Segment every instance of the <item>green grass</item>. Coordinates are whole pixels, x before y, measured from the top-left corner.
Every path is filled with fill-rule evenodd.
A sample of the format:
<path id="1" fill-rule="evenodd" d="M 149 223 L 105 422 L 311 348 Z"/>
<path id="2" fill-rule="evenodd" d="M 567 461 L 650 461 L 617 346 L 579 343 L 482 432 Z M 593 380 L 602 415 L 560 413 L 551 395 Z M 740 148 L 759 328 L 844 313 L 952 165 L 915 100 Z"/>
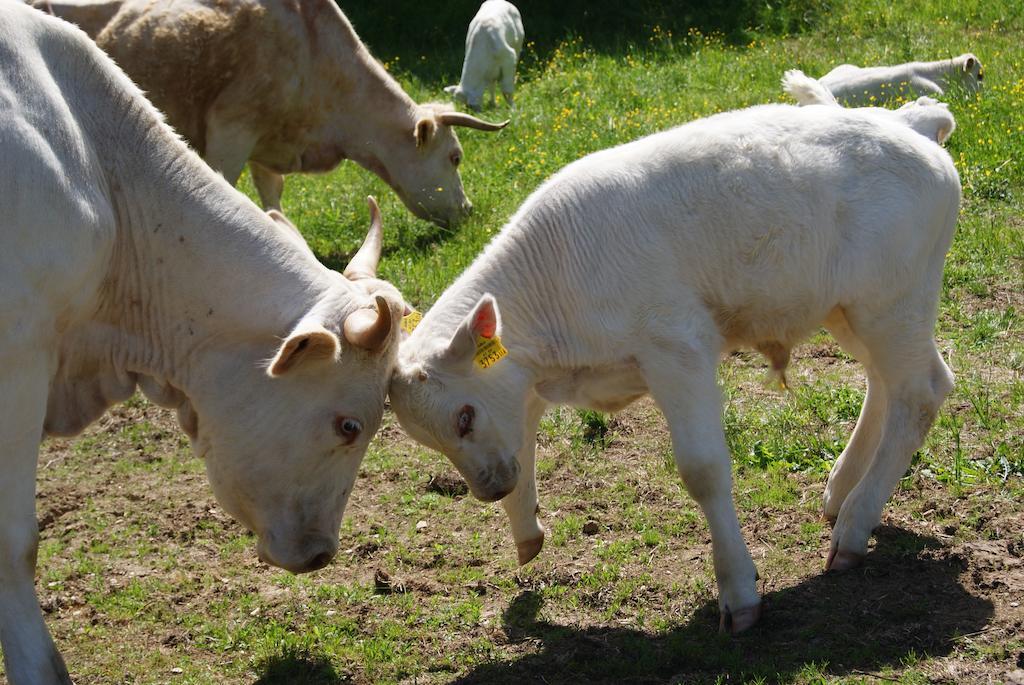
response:
<path id="1" fill-rule="evenodd" d="M 462 178 L 477 211 L 457 230 L 439 229 L 411 218 L 381 183 L 357 169 L 344 168 L 324 178 L 289 178 L 285 208 L 326 263 L 341 264 L 358 243 L 365 224 L 361 196 L 373 192 L 383 203 L 387 247 L 381 270 L 418 308 L 427 309 L 536 186 L 560 167 L 588 153 L 723 110 L 780 100 L 779 77 L 790 67 L 818 76 L 840 62 L 867 64 L 938 58 L 973 50 L 985 64 L 986 80 L 982 96 L 948 98 L 959 127 L 948 145 L 964 185 L 963 213 L 946 268 L 939 332 L 943 352 L 958 375 L 957 387 L 911 469 L 911 478 L 932 479 L 956 499 L 981 487 L 1018 493 L 1024 468 L 1024 343 L 1020 310 L 1024 288 L 1024 191 L 1024 26 L 1019 5 L 1011 2 L 891 2 L 857 0 L 832 6 L 806 5 L 805 21 L 759 21 L 761 29 L 719 25 L 720 34 L 654 21 L 616 41 L 603 34 L 589 42 L 571 33 L 556 42 L 549 31 L 528 47 L 521 66 L 516 109 L 484 112 L 490 119 L 512 117 L 512 124 L 499 134 L 461 133 L 466 152 Z M 589 501 L 604 502 L 608 510 L 577 511 L 578 492 L 541 494 L 550 532 L 548 547 L 571 559 L 592 556 L 594 565 L 574 582 L 542 581 L 542 601 L 570 614 L 598 606 L 598 622 L 613 622 L 625 606 L 637 624 L 661 626 L 654 634 L 671 634 L 674 625 L 636 593 L 645 582 L 666 589 L 664 577 L 623 575 L 631 560 L 664 547 L 665 541 L 696 541 L 703 532 L 703 519 L 690 502 L 676 507 L 672 515 L 655 505 L 645 509 L 637 484 L 601 458 L 604 449 L 639 441 L 637 435 L 618 435 L 614 421 L 599 413 L 562 411 L 544 419 L 538 472 L 542 481 L 564 478 L 567 458 L 584 483 L 602 483 Z M 793 473 L 821 480 L 841 451 L 858 416 L 865 388 L 845 355 L 824 336 L 814 339 L 841 363 L 802 371 L 798 359 L 789 393 L 767 392 L 760 387 L 761 361 L 748 354 L 722 368 L 727 436 L 738 466 L 737 501 L 742 511 L 804 512 L 812 518 L 776 540 L 764 563 L 779 573 L 799 573 L 801 561 L 792 559 L 792 549 L 816 550 L 827 537 L 827 528 L 813 518 L 818 499 L 808 500 Z M 433 100 L 459 67 L 449 54 L 430 66 L 372 36 L 371 43 L 417 100 Z M 841 651 L 819 654 L 789 673 L 747 671 L 748 682 L 834 683 L 835 662 L 852 657 Z M 845 673 L 848 682 L 926 682 L 929 657 L 911 650 L 879 669 Z M 364 671 L 386 680 L 424 672 L 386 649 L 361 654 Z M 665 440 L 651 447 L 664 456 L 664 468 L 647 473 L 668 499 L 686 502 Z M 669 594 L 669 603 L 712 597 L 713 577 L 705 563 L 703 571 Z M 446 659 L 443 668 L 456 672 L 492 658 L 501 647 L 485 640 L 485 645 Z M 409 521 L 450 506 L 409 491 L 397 505 Z M 637 672 L 636 663 L 598 659 L 593 673 L 609 679 Z M 590 517 L 624 530 L 608 542 L 581 532 Z M 629 639 L 640 663 L 659 663 L 645 640 Z M 704 643 L 683 651 L 700 664 L 704 648 L 730 653 L 729 645 Z M 716 662 L 726 671 L 743 672 L 741 658 Z M 413 564 L 421 554 L 408 551 L 397 558 Z M 519 572 L 528 578 L 545 573 L 531 566 Z M 788 36 L 764 28 L 799 31 Z"/>
<path id="2" fill-rule="evenodd" d="M 39 588 L 53 632 L 78 682 L 201 683 L 469 682 L 920 683 L 955 676 L 958 683 L 997 681 L 1020 659 L 1019 613 L 1004 603 L 996 582 L 1013 582 L 1009 571 L 974 565 L 973 546 L 990 541 L 1024 550 L 1019 529 L 1024 469 L 1024 27 L 1021 5 L 1007 0 L 840 3 L 726 3 L 730 18 L 686 4 L 640 3 L 651 12 L 618 31 L 590 17 L 566 28 L 560 16 L 577 4 L 523 12 L 531 43 L 522 62 L 514 112 L 500 107 L 483 114 L 513 120 L 500 134 L 464 131 L 463 181 L 477 211 L 458 229 L 442 229 L 412 217 L 383 183 L 350 163 L 325 176 L 289 176 L 284 207 L 324 263 L 339 268 L 360 243 L 367 224 L 364 196 L 375 194 L 383 209 L 386 247 L 380 270 L 421 310 L 429 307 L 540 182 L 563 165 L 588 153 L 723 110 L 782 99 L 778 79 L 790 67 L 818 76 L 839 62 L 886 63 L 975 52 L 986 67 L 982 95 L 948 100 L 959 125 L 947 147 L 963 179 L 965 203 L 947 264 L 938 330 L 941 350 L 958 376 L 957 385 L 899 489 L 864 573 L 837 577 L 819 574 L 830 530 L 818 517 L 824 478 L 855 424 L 865 387 L 857 366 L 822 334 L 796 355 L 786 393 L 764 387 L 764 361 L 744 352 L 721 367 L 726 432 L 736 463 L 735 496 L 748 542 L 764 580 L 767 600 L 763 627 L 738 641 L 718 636 L 714 578 L 704 518 L 678 480 L 664 423 L 649 406 L 617 416 L 560 408 L 542 421 L 538 472 L 547 543 L 538 560 L 519 569 L 501 508 L 425 490 L 427 477 L 447 468 L 438 456 L 400 437 L 392 424 L 370 449 L 342 527 L 342 554 L 333 566 L 309 578 L 268 570 L 253 561 L 252 539 L 215 507 L 198 460 L 167 416 L 136 397 L 75 443 L 48 442 L 40 461 L 40 512 L 51 512 L 40 549 Z M 461 53 L 439 39 L 464 22 L 462 4 L 446 8 L 418 33 L 406 25 L 390 33 L 374 23 L 403 4 L 353 9 L 355 24 L 415 99 L 436 100 L 459 66 Z M 380 569 L 396 580 L 386 591 L 374 579 Z M 419 60 L 420 51 L 437 42 L 437 60 Z"/>

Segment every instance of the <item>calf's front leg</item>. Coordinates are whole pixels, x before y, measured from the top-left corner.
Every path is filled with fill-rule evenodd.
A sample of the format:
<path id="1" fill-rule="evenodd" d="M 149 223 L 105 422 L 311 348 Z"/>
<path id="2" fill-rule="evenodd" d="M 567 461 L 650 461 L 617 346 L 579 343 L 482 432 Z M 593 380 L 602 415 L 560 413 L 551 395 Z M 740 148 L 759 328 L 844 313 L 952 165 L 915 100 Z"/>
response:
<path id="1" fill-rule="evenodd" d="M 722 402 L 716 379 L 717 349 L 704 349 L 699 345 L 680 344 L 677 349 L 652 349 L 637 357 L 652 396 L 666 417 L 672 440 L 676 464 L 687 490 L 701 508 L 708 522 L 711 535 L 714 567 L 719 593 L 720 629 L 736 634 L 754 625 L 760 617 L 761 603 L 756 587 L 757 572 L 742 536 L 732 497 L 731 460 L 721 420 Z"/>
<path id="2" fill-rule="evenodd" d="M 522 566 L 532 560 L 542 550 L 545 534 L 544 529 L 538 518 L 539 506 L 536 479 L 536 435 L 540 420 L 545 409 L 544 403 L 538 399 L 533 399 L 527 409 L 524 424 L 523 446 L 516 455 L 520 468 L 520 477 L 515 489 L 501 501 L 511 526 L 513 538 L 516 544 L 518 561 Z"/>

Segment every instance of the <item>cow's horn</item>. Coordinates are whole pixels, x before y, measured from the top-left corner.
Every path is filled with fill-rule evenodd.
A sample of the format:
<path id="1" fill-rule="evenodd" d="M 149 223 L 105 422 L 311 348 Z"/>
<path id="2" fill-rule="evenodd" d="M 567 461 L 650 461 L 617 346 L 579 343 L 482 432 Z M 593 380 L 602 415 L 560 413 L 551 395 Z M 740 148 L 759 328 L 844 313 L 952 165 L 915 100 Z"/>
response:
<path id="1" fill-rule="evenodd" d="M 382 223 L 380 210 L 373 196 L 368 196 L 367 201 L 369 206 L 371 218 L 370 226 L 366 236 L 360 248 L 350 261 L 343 273 L 345 277 L 351 280 L 356 280 L 366 278 L 375 278 L 382 248 Z"/>
<path id="2" fill-rule="evenodd" d="M 442 112 L 437 116 L 440 123 L 450 126 L 461 126 L 486 131 L 496 131 L 502 129 L 508 124 L 510 120 L 506 120 L 500 123 L 493 123 L 484 121 L 466 113 L 458 112 Z"/>
<path id="3" fill-rule="evenodd" d="M 375 297 L 376 303 L 376 312 L 369 309 L 361 309 L 354 312 L 345 319 L 343 326 L 344 337 L 352 345 L 372 352 L 381 349 L 392 329 L 392 320 L 391 311 L 386 299 L 379 295 Z"/>

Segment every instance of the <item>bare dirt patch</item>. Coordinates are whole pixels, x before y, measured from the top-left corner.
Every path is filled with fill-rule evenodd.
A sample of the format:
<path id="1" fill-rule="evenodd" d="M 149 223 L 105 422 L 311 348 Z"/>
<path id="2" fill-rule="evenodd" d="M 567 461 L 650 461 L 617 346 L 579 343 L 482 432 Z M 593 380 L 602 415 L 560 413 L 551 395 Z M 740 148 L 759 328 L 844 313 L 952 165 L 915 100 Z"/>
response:
<path id="1" fill-rule="evenodd" d="M 38 503 L 44 550 L 38 589 L 56 639 L 80 683 L 141 682 L 310 683 L 349 682 L 576 683 L 697 683 L 761 678 L 768 682 L 806 682 L 814 672 L 830 678 L 923 678 L 931 682 L 978 683 L 1004 680 L 1024 659 L 1024 508 L 1012 489 L 978 487 L 957 494 L 919 473 L 903 481 L 861 569 L 839 574 L 821 573 L 830 532 L 817 515 L 824 479 L 821 474 L 740 472 L 736 488 L 740 503 L 781 488 L 780 500 L 740 508 L 744 532 L 762 576 L 765 616 L 757 628 L 736 639 L 720 637 L 707 527 L 664 458 L 669 440 L 659 413 L 645 400 L 612 419 L 605 449 L 579 449 L 574 426 L 543 435 L 540 459 L 552 462 L 540 479 L 542 517 L 550 532 L 540 558 L 520 569 L 500 508 L 467 498 L 448 464 L 424 453 L 390 426 L 381 433 L 382 449 L 368 459 L 349 509 L 339 557 L 332 567 L 299 582 L 254 560 L 251 539 L 215 505 L 199 463 L 188 457 L 170 415 L 139 401 L 88 432 L 94 446 L 49 441 L 41 459 Z M 813 349 L 805 358 L 840 359 Z M 380 642 L 383 656 L 366 651 Z"/>

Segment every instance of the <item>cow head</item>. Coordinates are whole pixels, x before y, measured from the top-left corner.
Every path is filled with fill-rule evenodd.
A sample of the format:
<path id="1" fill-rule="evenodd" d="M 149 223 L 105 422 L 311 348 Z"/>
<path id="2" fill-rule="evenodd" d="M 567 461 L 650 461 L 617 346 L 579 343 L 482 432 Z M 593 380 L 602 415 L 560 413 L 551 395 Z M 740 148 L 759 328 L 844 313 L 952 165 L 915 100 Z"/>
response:
<path id="1" fill-rule="evenodd" d="M 350 264 L 363 278 L 356 283 L 333 271 L 312 305 L 297 313 L 288 329 L 257 334 L 216 345 L 199 354 L 188 383 L 188 397 L 178 409 L 198 453 L 204 457 L 213 492 L 225 510 L 258 535 L 258 554 L 263 561 L 297 573 L 315 570 L 325 565 L 337 551 L 339 525 L 363 456 L 382 419 L 385 395 L 396 357 L 404 301 L 395 288 L 374 277 L 380 248 L 379 221 L 375 221 L 363 248 Z"/>
<path id="2" fill-rule="evenodd" d="M 460 84 L 456 84 L 444 87 L 444 92 L 452 96 L 453 101 L 469 107 L 472 111 L 479 111 L 482 105 L 483 93 L 471 93 Z"/>
<path id="3" fill-rule="evenodd" d="M 966 53 L 955 60 L 960 65 L 959 72 L 961 84 L 968 93 L 976 93 L 980 88 L 984 78 L 984 73 L 980 62 L 977 57 L 970 53 Z"/>
<path id="4" fill-rule="evenodd" d="M 417 441 L 446 455 L 465 478 L 474 496 L 487 502 L 501 499 L 515 488 L 519 471 L 516 456 L 523 444 L 525 413 L 528 383 L 525 372 L 511 359 L 504 359 L 487 368 L 480 368 L 474 361 L 480 336 L 491 337 L 499 333 L 498 309 L 492 297 L 485 295 L 465 318 L 451 337 L 426 338 L 417 331 L 403 344 L 398 365 L 390 385 L 391 407 L 403 428 Z"/>
<path id="5" fill-rule="evenodd" d="M 387 163 L 387 179 L 407 207 L 418 216 L 444 226 L 454 225 L 471 211 L 472 205 L 464 192 L 458 169 L 464 154 L 453 127 L 460 126 L 486 131 L 498 131 L 509 122 L 489 123 L 467 114 L 453 111 L 445 105 L 418 105 L 414 128 L 402 134 L 404 139 Z"/>

